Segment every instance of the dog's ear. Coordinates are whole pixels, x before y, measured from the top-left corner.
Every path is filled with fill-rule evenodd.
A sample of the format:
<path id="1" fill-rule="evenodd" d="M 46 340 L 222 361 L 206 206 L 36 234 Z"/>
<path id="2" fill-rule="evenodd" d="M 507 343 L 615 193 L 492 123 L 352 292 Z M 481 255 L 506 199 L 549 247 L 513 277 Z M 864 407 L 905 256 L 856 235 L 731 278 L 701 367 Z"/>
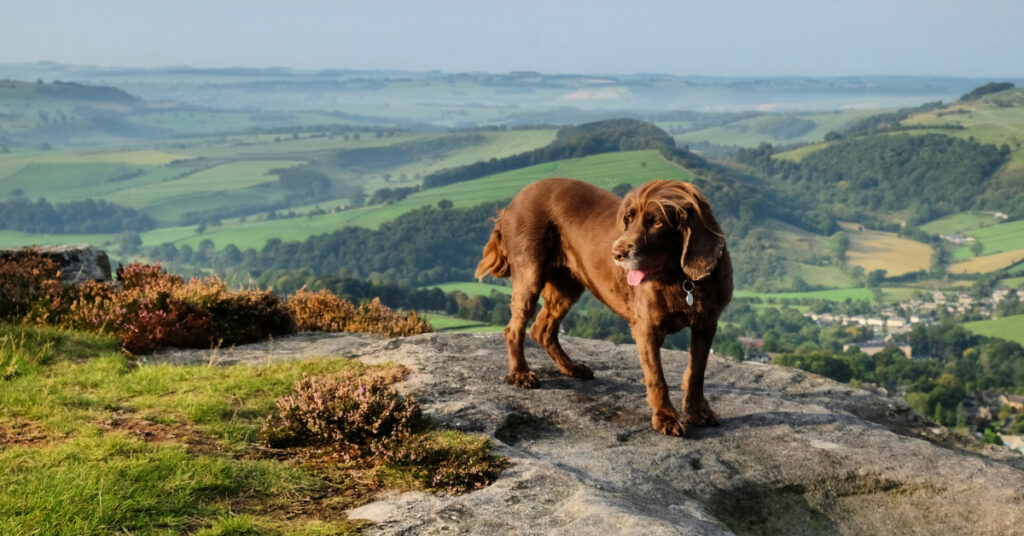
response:
<path id="1" fill-rule="evenodd" d="M 617 226 L 620 232 L 625 232 L 627 226 L 625 220 L 626 215 L 628 210 L 633 207 L 635 200 L 635 195 L 632 190 L 626 194 L 620 203 L 616 218 L 617 222 Z"/>
<path id="2" fill-rule="evenodd" d="M 683 244 L 680 264 L 686 276 L 693 281 L 701 280 L 710 274 L 714 269 L 725 248 L 725 236 L 713 215 L 708 202 L 696 188 L 692 188 L 690 197 L 692 202 L 682 209 L 686 213 L 680 214 L 679 229 L 683 238 Z"/>

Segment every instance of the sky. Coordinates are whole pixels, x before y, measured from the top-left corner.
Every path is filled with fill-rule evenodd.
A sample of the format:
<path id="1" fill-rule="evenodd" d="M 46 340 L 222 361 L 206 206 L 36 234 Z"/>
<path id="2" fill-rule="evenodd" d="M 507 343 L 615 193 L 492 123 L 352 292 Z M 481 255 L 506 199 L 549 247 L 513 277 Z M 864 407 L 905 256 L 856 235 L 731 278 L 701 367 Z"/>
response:
<path id="1" fill-rule="evenodd" d="M 594 0 L 406 0 L 328 1 L 296 0 L 0 0 L 0 63 L 48 61 L 99 66 L 146 67 L 185 65 L 200 67 L 261 67 L 377 69 L 505 72 L 527 70 L 549 73 L 655 73 L 718 76 L 936 75 L 970 77 L 1023 77 L 1024 2 L 1013 0 L 788 0 L 616 1 Z"/>

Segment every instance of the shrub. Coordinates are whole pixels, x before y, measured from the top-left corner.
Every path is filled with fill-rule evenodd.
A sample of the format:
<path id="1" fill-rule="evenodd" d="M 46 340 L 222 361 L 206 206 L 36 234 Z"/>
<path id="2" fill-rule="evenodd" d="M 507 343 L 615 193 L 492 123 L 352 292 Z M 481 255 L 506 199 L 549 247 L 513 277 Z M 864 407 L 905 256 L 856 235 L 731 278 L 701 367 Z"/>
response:
<path id="1" fill-rule="evenodd" d="M 379 297 L 358 306 L 333 294 L 326 289 L 313 293 L 300 289 L 288 299 L 288 306 L 300 331 L 324 331 L 328 332 L 347 331 L 372 333 L 390 337 L 414 335 L 432 331 L 430 324 L 419 317 L 415 311 L 408 312 L 404 316 L 381 304 Z"/>
<path id="2" fill-rule="evenodd" d="M 408 438 L 421 423 L 420 408 L 413 397 L 404 397 L 389 386 L 392 380 L 378 375 L 347 376 L 339 377 L 306 377 L 295 383 L 294 393 L 278 400 L 278 413 L 270 417 L 262 432 L 269 445 L 276 448 L 315 445 L 334 447 L 345 459 L 353 460 L 382 454 Z"/>
<path id="3" fill-rule="evenodd" d="M 179 276 L 168 274 L 158 265 L 131 264 L 118 269 L 117 276 L 121 283 L 120 288 L 108 283 L 87 283 L 78 289 L 76 298 L 70 308 L 69 322 L 74 326 L 111 334 L 120 340 L 123 348 L 133 353 L 151 352 L 165 346 L 201 348 L 224 344 L 234 344 L 252 342 L 268 336 L 294 332 L 294 325 L 285 305 L 270 292 L 249 291 L 231 292 L 220 278 L 212 277 L 185 281 Z"/>
<path id="4" fill-rule="evenodd" d="M 32 250 L 25 250 L 0 258 L 0 320 L 19 321 L 26 319 L 38 323 L 57 321 L 66 309 L 66 290 L 59 280 L 60 267 L 55 261 Z"/>
<path id="5" fill-rule="evenodd" d="M 480 488 L 492 482 L 508 464 L 505 458 L 491 454 L 491 442 L 484 436 L 468 436 L 454 431 L 428 430 L 414 397 L 404 397 L 388 386 L 404 374 L 404 369 L 393 369 L 390 375 L 370 373 L 358 376 L 306 377 L 296 383 L 293 393 L 279 400 L 277 413 L 269 417 L 260 434 L 272 448 L 289 448 L 310 446 L 329 447 L 340 455 L 343 460 L 363 466 L 373 466 L 397 473 L 399 478 L 427 488 L 454 493 Z"/>
<path id="6" fill-rule="evenodd" d="M 384 460 L 405 470 L 414 479 L 426 487 L 451 493 L 463 492 L 484 487 L 494 481 L 507 464 L 507 459 L 490 453 L 492 446 L 489 440 L 483 436 L 468 436 L 455 432 L 432 431 L 425 434 L 413 436 L 386 454 Z"/>

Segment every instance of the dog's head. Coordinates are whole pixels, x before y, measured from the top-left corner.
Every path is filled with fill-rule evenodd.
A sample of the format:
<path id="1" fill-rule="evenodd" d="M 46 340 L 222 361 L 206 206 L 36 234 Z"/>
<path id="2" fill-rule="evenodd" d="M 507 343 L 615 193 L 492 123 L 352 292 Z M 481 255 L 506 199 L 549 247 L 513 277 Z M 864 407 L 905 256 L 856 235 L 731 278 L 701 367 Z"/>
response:
<path id="1" fill-rule="evenodd" d="M 725 236 L 713 215 L 707 200 L 694 185 L 680 181 L 658 180 L 642 185 L 629 192 L 622 201 L 618 213 L 618 224 L 622 234 L 613 244 L 612 253 L 616 263 L 627 271 L 627 282 L 633 286 L 678 262 L 687 278 L 698 282 L 713 271 L 725 247 Z"/>

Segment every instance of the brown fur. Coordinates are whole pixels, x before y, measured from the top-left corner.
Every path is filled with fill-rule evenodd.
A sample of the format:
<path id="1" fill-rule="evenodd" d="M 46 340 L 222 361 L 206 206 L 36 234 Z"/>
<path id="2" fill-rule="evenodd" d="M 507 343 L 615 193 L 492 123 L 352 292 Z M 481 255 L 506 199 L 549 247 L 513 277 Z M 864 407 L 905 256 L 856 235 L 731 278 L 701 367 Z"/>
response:
<path id="1" fill-rule="evenodd" d="M 648 402 L 652 409 L 652 425 L 657 431 L 671 435 L 685 435 L 687 425 L 712 425 L 718 422 L 703 393 L 703 380 L 707 359 L 717 328 L 717 319 L 732 297 L 732 267 L 723 234 L 705 198 L 694 185 L 677 181 L 652 181 L 631 191 L 624 199 L 592 185 L 569 179 L 548 179 L 526 186 L 499 215 L 477 271 L 477 276 L 512 277 L 511 319 L 505 330 L 510 370 L 507 381 L 521 387 L 536 387 L 537 381 L 524 359 L 523 342 L 526 322 L 533 316 L 539 295 L 546 301 L 530 331 L 530 336 L 545 348 L 563 374 L 582 379 L 594 377 L 589 368 L 570 359 L 560 345 L 557 336 L 561 320 L 586 289 L 629 322 L 643 368 Z M 666 336 L 686 327 L 691 327 L 690 358 L 683 385 L 685 395 L 681 418 L 671 403 L 660 360 L 660 348 Z M 638 286 L 629 286 L 626 267 L 643 269 L 647 276 Z M 683 286 L 687 280 L 694 282 L 692 306 L 686 304 Z"/>

